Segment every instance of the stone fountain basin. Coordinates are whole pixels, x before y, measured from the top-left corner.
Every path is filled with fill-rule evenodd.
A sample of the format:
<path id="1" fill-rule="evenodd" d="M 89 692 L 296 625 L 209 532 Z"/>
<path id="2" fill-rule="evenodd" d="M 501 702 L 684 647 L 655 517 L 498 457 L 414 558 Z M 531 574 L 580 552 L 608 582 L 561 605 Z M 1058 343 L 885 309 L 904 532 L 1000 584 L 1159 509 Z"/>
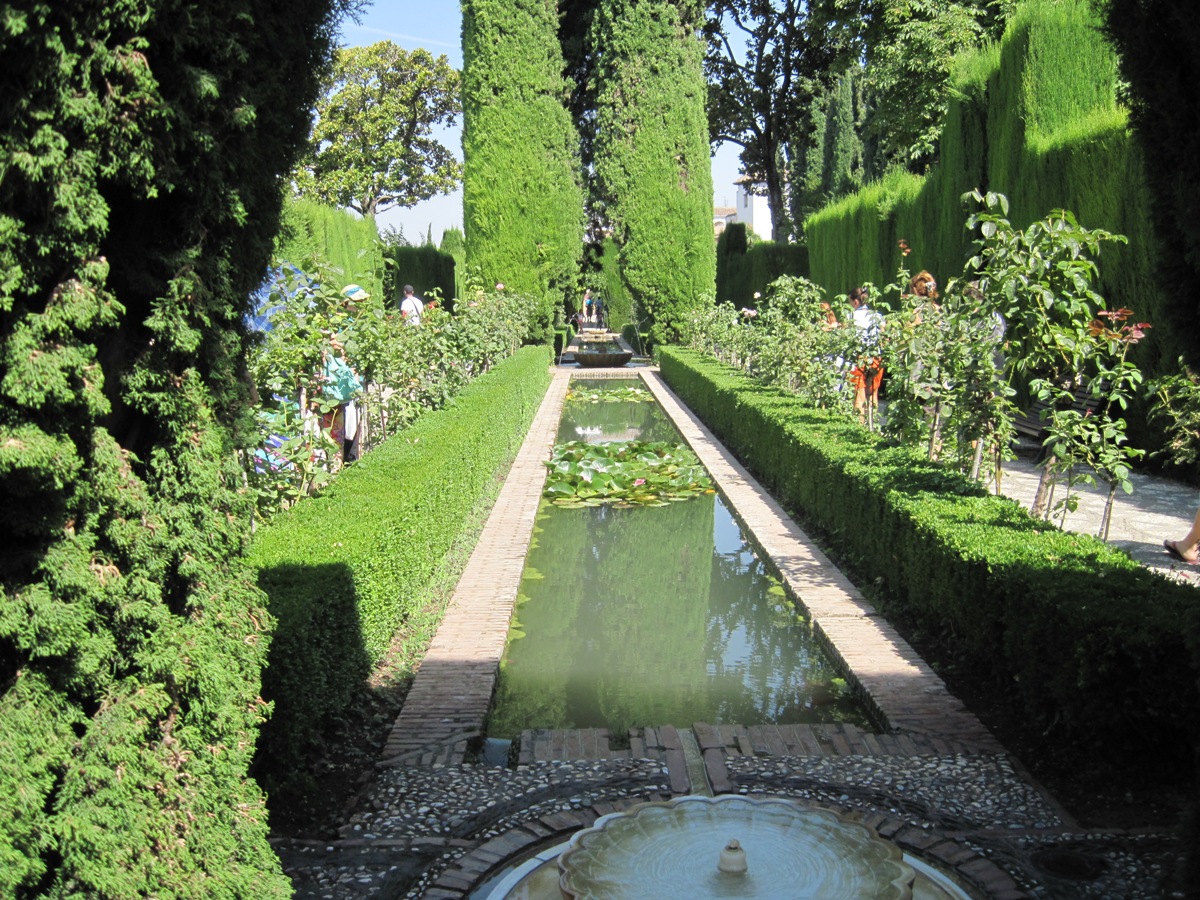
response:
<path id="1" fill-rule="evenodd" d="M 593 351 L 582 348 L 574 352 L 574 359 L 582 367 L 590 368 L 597 367 L 616 367 L 623 366 L 630 362 L 633 355 L 632 351 L 614 350 Z"/>
<path id="2" fill-rule="evenodd" d="M 591 827 L 575 834 L 558 860 L 560 889 L 565 897 L 610 900 L 652 897 L 723 898 L 780 898 L 824 900 L 909 900 L 916 872 L 904 861 L 902 851 L 866 827 L 827 810 L 800 806 L 787 800 L 756 800 L 732 795 L 714 798 L 691 796 L 660 803 L 645 803 L 625 812 L 602 817 Z M 717 864 L 722 850 L 734 838 L 744 849 L 748 872 L 740 874 L 719 871 Z"/>

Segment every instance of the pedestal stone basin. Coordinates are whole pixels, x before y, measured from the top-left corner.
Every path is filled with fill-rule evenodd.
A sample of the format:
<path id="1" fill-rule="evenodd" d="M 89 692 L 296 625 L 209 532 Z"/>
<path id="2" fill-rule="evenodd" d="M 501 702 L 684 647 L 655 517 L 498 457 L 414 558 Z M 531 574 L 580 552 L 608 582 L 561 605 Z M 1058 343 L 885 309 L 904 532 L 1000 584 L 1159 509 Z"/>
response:
<path id="1" fill-rule="evenodd" d="M 558 860 L 559 885 L 564 897 L 594 900 L 638 900 L 649 897 L 726 898 L 781 898 L 824 900 L 910 900 L 916 872 L 904 861 L 901 850 L 863 825 L 826 810 L 800 806 L 785 800 L 756 800 L 733 796 L 713 798 L 696 796 L 640 805 L 626 812 L 602 817 L 591 827 L 575 834 Z M 744 850 L 744 873 L 727 864 L 733 840 Z"/>
<path id="2" fill-rule="evenodd" d="M 574 355 L 575 361 L 582 367 L 616 367 L 623 366 L 630 362 L 633 355 L 631 351 L 615 350 L 602 350 L 598 351 L 582 350 L 577 350 Z"/>

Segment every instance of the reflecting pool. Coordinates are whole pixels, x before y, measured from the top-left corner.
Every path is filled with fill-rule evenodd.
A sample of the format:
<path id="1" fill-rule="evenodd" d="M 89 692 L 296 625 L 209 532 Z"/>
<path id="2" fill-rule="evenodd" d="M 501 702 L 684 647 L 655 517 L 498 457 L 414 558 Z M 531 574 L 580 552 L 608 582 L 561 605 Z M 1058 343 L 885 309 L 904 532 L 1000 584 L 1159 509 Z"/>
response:
<path id="1" fill-rule="evenodd" d="M 762 560 L 758 558 L 719 495 L 711 494 L 657 508 L 558 508 L 544 502 L 540 508 L 488 729 L 489 737 L 514 739 L 526 728 L 605 728 L 620 736 L 629 728 L 661 725 L 847 722 L 867 727 L 868 717 Z M 679 440 L 676 430 L 655 403 L 568 403 L 559 439 L 613 440 Z"/>

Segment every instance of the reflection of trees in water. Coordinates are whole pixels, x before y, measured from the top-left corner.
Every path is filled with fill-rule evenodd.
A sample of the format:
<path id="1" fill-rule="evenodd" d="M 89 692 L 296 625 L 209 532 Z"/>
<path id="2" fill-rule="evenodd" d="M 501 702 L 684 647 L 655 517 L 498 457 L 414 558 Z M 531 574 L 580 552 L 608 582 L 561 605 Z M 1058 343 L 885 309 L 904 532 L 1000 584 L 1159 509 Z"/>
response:
<path id="1" fill-rule="evenodd" d="M 581 439 L 581 433 L 576 429 L 600 429 L 600 433 L 594 439 L 664 441 L 678 442 L 680 438 L 678 432 L 656 402 L 623 402 L 569 403 L 565 405 L 556 440 L 562 442 Z"/>
<path id="2" fill-rule="evenodd" d="M 587 633 L 607 631 L 608 640 L 594 644 L 594 656 L 586 668 L 595 675 L 595 698 L 604 720 L 623 730 L 637 725 L 690 724 L 693 710 L 708 706 L 704 678 L 704 641 L 710 568 L 705 564 L 711 549 L 714 497 L 710 494 L 657 509 L 610 509 L 597 533 L 597 545 L 607 548 L 596 562 L 595 595 L 586 607 L 590 614 L 581 623 Z"/>
<path id="3" fill-rule="evenodd" d="M 592 553 L 585 519 L 597 509 L 560 509 L 542 501 L 518 594 L 518 602 L 506 657 L 502 666 L 488 726 L 491 736 L 515 738 L 522 729 L 536 727 L 566 727 L 566 685 L 559 672 L 561 657 L 574 642 L 579 603 L 583 596 L 585 561 Z M 515 636 L 528 633 L 532 638 Z"/>
<path id="4" fill-rule="evenodd" d="M 717 547 L 712 556 L 711 603 L 706 647 L 711 672 L 728 684 L 727 696 L 719 709 L 722 721 L 752 724 L 763 722 L 784 724 L 847 721 L 865 723 L 864 715 L 840 680 L 839 673 L 815 639 L 804 617 L 795 609 L 769 568 L 744 542 L 736 551 Z"/>
<path id="5" fill-rule="evenodd" d="M 524 598 L 516 616 L 527 637 L 513 642 L 501 678 L 490 732 L 495 736 L 515 736 L 521 729 L 536 727 L 607 727 L 616 734 L 635 726 L 713 722 L 866 722 L 832 681 L 836 675 L 762 563 L 747 549 L 713 548 L 714 524 L 728 515 L 711 495 L 659 508 L 543 508 L 521 589 Z M 730 525 L 723 523 L 718 530 L 728 538 Z"/>
<path id="6" fill-rule="evenodd" d="M 528 636 L 512 643 L 502 672 L 490 732 L 508 736 L 528 727 L 607 727 L 618 733 L 634 725 L 691 724 L 688 711 L 704 700 L 704 639 L 711 547 L 713 496 L 708 495 L 658 508 L 617 509 L 609 506 L 574 510 L 545 507 L 535 547 L 531 549 L 521 590 L 528 599 L 518 608 L 518 623 Z"/>
<path id="7" fill-rule="evenodd" d="M 510 642 L 488 731 L 495 737 L 515 737 L 522 729 L 540 727 L 606 727 L 618 734 L 633 726 L 686 725 L 699 721 L 753 724 L 765 722 L 866 721 L 834 680 L 836 675 L 764 566 L 744 544 L 723 507 L 718 514 L 715 496 L 708 495 L 658 508 L 556 508 L 543 503 L 521 586 L 516 626 L 528 636 Z M 600 438 L 627 438 L 631 429 L 640 429 L 640 439 L 678 441 L 678 433 L 656 402 L 566 403 L 558 441 L 577 440 L 577 429 L 600 429 Z"/>

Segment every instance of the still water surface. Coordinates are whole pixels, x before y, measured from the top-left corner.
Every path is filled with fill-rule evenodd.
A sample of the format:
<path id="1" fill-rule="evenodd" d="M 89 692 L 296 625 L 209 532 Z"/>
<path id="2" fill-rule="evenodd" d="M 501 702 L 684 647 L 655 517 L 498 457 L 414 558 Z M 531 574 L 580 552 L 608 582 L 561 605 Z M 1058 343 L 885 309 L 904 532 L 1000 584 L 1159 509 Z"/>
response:
<path id="1" fill-rule="evenodd" d="M 844 721 L 866 726 L 869 721 L 834 667 L 717 494 L 654 508 L 559 508 L 543 502 L 521 584 L 517 610 L 488 728 L 490 738 L 516 738 L 524 728 L 606 728 L 618 736 L 631 727 L 708 723 L 777 724 Z M 680 440 L 674 427 L 654 403 L 567 404 L 558 440 Z"/>

